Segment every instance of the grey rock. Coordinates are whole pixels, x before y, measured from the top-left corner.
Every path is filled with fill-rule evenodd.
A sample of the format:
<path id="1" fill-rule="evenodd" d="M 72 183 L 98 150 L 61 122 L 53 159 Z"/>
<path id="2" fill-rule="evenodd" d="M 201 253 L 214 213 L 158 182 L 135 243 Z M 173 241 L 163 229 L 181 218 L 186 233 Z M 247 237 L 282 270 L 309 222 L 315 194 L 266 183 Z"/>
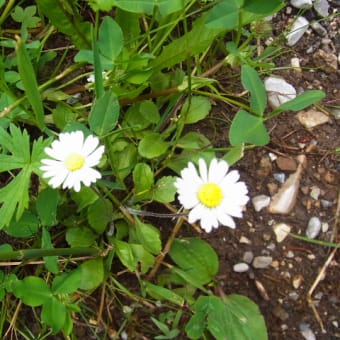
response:
<path id="1" fill-rule="evenodd" d="M 290 2 L 293 7 L 301 9 L 308 9 L 312 7 L 312 0 L 291 0 Z"/>
<path id="2" fill-rule="evenodd" d="M 265 195 L 258 195 L 252 198 L 252 203 L 254 207 L 255 211 L 257 211 L 257 212 L 268 206 L 270 203 L 270 197 Z"/>
<path id="3" fill-rule="evenodd" d="M 296 96 L 296 91 L 294 87 L 288 83 L 281 77 L 267 77 L 264 81 L 265 88 L 267 92 L 268 102 L 272 109 L 276 109 L 282 104 L 295 98 Z"/>
<path id="4" fill-rule="evenodd" d="M 286 34 L 287 44 L 288 46 L 292 46 L 296 44 L 302 37 L 308 28 L 309 24 L 309 22 L 305 17 L 301 16 L 296 19 L 291 28 L 288 34 Z"/>
<path id="5" fill-rule="evenodd" d="M 310 24 L 311 27 L 319 36 L 324 37 L 327 35 L 327 31 L 319 22 L 315 21 Z"/>
<path id="6" fill-rule="evenodd" d="M 299 325 L 301 335 L 302 335 L 304 339 L 309 340 L 316 340 L 316 337 L 312 330 L 310 328 L 309 324 L 303 323 Z"/>
<path id="7" fill-rule="evenodd" d="M 285 177 L 286 177 L 284 173 L 274 173 L 273 176 L 276 181 L 282 184 L 285 182 Z"/>
<path id="8" fill-rule="evenodd" d="M 313 128 L 319 125 L 325 124 L 325 123 L 329 122 L 329 117 L 325 114 L 323 112 L 312 109 L 305 111 L 301 111 L 296 114 L 296 117 L 298 120 L 304 127 L 308 129 Z"/>
<path id="9" fill-rule="evenodd" d="M 243 256 L 243 261 L 249 264 L 253 261 L 254 257 L 254 255 L 252 251 L 246 251 Z"/>
<path id="10" fill-rule="evenodd" d="M 321 230 L 321 226 L 322 226 L 320 219 L 317 217 L 313 217 L 309 220 L 306 231 L 306 235 L 307 237 L 312 239 L 316 238 L 319 234 Z"/>
<path id="11" fill-rule="evenodd" d="M 315 10 L 319 15 L 319 16 L 323 17 L 327 17 L 329 15 L 328 10 L 329 12 L 329 4 L 327 0 L 315 0 L 313 5 Z"/>
<path id="12" fill-rule="evenodd" d="M 256 257 L 255 257 L 252 264 L 254 268 L 266 268 L 270 266 L 272 262 L 272 257 L 270 256 L 258 256 Z"/>
<path id="13" fill-rule="evenodd" d="M 249 269 L 249 265 L 247 263 L 241 262 L 242 263 L 238 263 L 233 266 L 234 273 L 235 272 L 240 272 L 238 273 L 247 272 Z"/>

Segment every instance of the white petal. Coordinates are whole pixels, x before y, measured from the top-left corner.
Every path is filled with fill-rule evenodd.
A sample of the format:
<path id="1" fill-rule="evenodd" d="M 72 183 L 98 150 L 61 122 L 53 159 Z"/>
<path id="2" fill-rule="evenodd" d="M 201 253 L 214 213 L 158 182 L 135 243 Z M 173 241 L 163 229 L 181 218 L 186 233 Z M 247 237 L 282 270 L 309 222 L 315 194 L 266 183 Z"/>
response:
<path id="1" fill-rule="evenodd" d="M 68 172 L 60 172 L 54 176 L 50 179 L 48 183 L 53 187 L 55 188 L 60 186 L 64 181 L 68 174 Z"/>
<path id="2" fill-rule="evenodd" d="M 228 163 L 222 160 L 218 162 L 216 159 L 213 159 L 211 163 L 210 164 L 208 177 L 208 181 L 211 182 L 219 184 L 223 179 L 228 171 L 229 168 Z"/>
<path id="3" fill-rule="evenodd" d="M 208 180 L 208 174 L 207 165 L 204 159 L 200 158 L 199 161 L 199 170 L 200 176 L 203 182 L 207 182 Z"/>
<path id="4" fill-rule="evenodd" d="M 224 178 L 220 184 L 222 185 L 220 186 L 226 186 L 226 187 L 233 184 L 237 182 L 240 177 L 239 172 L 237 170 L 233 170 L 227 174 Z"/>
<path id="5" fill-rule="evenodd" d="M 104 146 L 101 146 L 90 155 L 86 157 L 86 162 L 87 166 L 92 167 L 92 166 L 96 166 L 100 161 L 105 149 Z"/>
<path id="6" fill-rule="evenodd" d="M 81 154 L 85 156 L 87 156 L 89 155 L 95 150 L 99 143 L 99 139 L 98 138 L 91 135 L 89 135 L 86 139 L 82 147 Z"/>
<path id="7" fill-rule="evenodd" d="M 188 218 L 189 223 L 193 223 L 201 219 L 204 212 L 204 206 L 200 204 L 199 204 L 193 208 L 189 213 Z"/>
<path id="8" fill-rule="evenodd" d="M 220 210 L 218 210 L 217 214 L 217 218 L 220 223 L 225 226 L 227 226 L 234 229 L 236 226 L 234 221 L 228 214 L 224 213 Z"/>

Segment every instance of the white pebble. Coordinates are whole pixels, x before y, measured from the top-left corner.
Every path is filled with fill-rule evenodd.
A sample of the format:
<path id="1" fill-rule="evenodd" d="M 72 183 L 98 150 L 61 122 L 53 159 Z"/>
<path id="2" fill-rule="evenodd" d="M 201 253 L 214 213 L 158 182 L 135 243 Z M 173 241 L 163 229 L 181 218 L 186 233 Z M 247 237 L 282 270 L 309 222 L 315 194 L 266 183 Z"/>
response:
<path id="1" fill-rule="evenodd" d="M 252 198 L 252 203 L 254 207 L 255 211 L 257 211 L 257 212 L 268 206 L 270 203 L 270 197 L 265 195 L 258 195 Z"/>
<path id="2" fill-rule="evenodd" d="M 236 272 L 242 273 L 243 272 L 247 272 L 249 269 L 249 265 L 246 263 L 240 262 L 242 263 L 238 263 L 233 266 L 233 270 Z"/>
<path id="3" fill-rule="evenodd" d="M 290 2 L 293 7 L 301 9 L 308 9 L 312 7 L 312 0 L 291 0 Z"/>
<path id="4" fill-rule="evenodd" d="M 313 239 L 317 237 L 320 232 L 321 228 L 321 222 L 319 218 L 317 217 L 313 217 L 309 220 L 306 231 L 306 236 L 309 238 Z"/>
<path id="5" fill-rule="evenodd" d="M 284 223 L 279 223 L 273 226 L 273 228 L 274 234 L 275 232 L 277 242 L 280 243 L 287 237 L 291 230 L 291 226 L 288 225 Z"/>
<path id="6" fill-rule="evenodd" d="M 308 28 L 309 23 L 307 19 L 302 16 L 301 16 L 296 19 L 291 28 L 290 32 L 286 35 L 287 43 L 288 46 L 292 46 L 296 44 L 302 37 Z"/>
<path id="7" fill-rule="evenodd" d="M 259 256 L 255 257 L 252 264 L 254 268 L 267 268 L 272 262 L 272 257 L 270 256 Z"/>

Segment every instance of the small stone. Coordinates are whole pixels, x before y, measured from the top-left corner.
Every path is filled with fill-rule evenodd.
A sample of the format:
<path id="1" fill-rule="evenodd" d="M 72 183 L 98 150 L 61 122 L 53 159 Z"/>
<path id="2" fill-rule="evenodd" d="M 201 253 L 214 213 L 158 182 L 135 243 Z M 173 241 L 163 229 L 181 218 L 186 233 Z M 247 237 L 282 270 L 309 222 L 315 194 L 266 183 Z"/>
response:
<path id="1" fill-rule="evenodd" d="M 291 0 L 290 2 L 293 7 L 301 9 L 308 9 L 312 7 L 312 0 Z"/>
<path id="2" fill-rule="evenodd" d="M 283 173 L 274 173 L 273 176 L 275 180 L 281 184 L 283 184 L 285 181 L 285 174 Z"/>
<path id="3" fill-rule="evenodd" d="M 300 332 L 304 338 L 306 340 L 316 340 L 316 338 L 313 332 L 310 328 L 309 324 L 304 323 L 299 325 Z"/>
<path id="4" fill-rule="evenodd" d="M 259 256 L 255 257 L 252 263 L 253 267 L 256 268 L 262 268 L 260 269 L 266 268 L 270 266 L 272 262 L 272 257 L 270 256 Z"/>
<path id="5" fill-rule="evenodd" d="M 275 232 L 277 242 L 280 243 L 287 237 L 291 230 L 291 226 L 288 225 L 284 223 L 279 223 L 273 226 L 273 228 L 274 234 Z"/>
<path id="6" fill-rule="evenodd" d="M 297 113 L 296 117 L 303 126 L 308 129 L 313 128 L 319 125 L 329 122 L 329 117 L 323 113 L 323 112 L 312 109 L 311 109 L 307 111 L 301 111 Z"/>
<path id="7" fill-rule="evenodd" d="M 299 16 L 294 22 L 291 28 L 289 33 L 286 35 L 287 43 L 288 46 L 292 46 L 296 44 L 302 37 L 308 28 L 309 24 L 308 20 L 302 16 Z"/>
<path id="8" fill-rule="evenodd" d="M 266 157 L 262 157 L 259 163 L 259 166 L 257 172 L 256 172 L 259 177 L 265 177 L 269 175 L 271 173 L 272 169 L 272 164 L 269 158 L 270 157 L 264 156 Z"/>
<path id="9" fill-rule="evenodd" d="M 312 186 L 311 189 L 310 195 L 313 199 L 318 200 L 319 196 L 320 196 L 321 190 L 320 188 L 316 186 Z"/>
<path id="10" fill-rule="evenodd" d="M 240 262 L 242 263 L 238 263 L 233 266 L 234 273 L 235 272 L 241 273 L 243 272 L 247 272 L 249 269 L 249 265 L 246 263 Z"/>
<path id="11" fill-rule="evenodd" d="M 294 256 L 295 256 L 293 251 L 290 250 L 288 251 L 287 252 L 285 255 L 286 258 L 294 258 Z"/>
<path id="12" fill-rule="evenodd" d="M 321 222 L 319 218 L 317 217 L 313 217 L 309 220 L 306 231 L 306 235 L 307 237 L 312 239 L 316 238 L 319 234 L 321 229 Z"/>
<path id="13" fill-rule="evenodd" d="M 269 250 L 274 251 L 276 247 L 275 243 L 270 243 L 266 248 Z"/>
<path id="14" fill-rule="evenodd" d="M 272 109 L 276 109 L 282 104 L 295 98 L 296 96 L 296 91 L 294 87 L 288 83 L 281 77 L 267 77 L 264 81 L 265 88 L 267 92 L 268 102 Z"/>
<path id="15" fill-rule="evenodd" d="M 315 21 L 313 22 L 312 22 L 310 26 L 311 26 L 311 27 L 319 36 L 324 37 L 327 35 L 327 31 L 319 22 Z"/>
<path id="16" fill-rule="evenodd" d="M 257 211 L 257 212 L 268 206 L 270 203 L 270 197 L 265 195 L 258 195 L 252 198 L 252 203 L 254 207 L 255 211 Z"/>
<path id="17" fill-rule="evenodd" d="M 245 236 L 241 236 L 240 240 L 239 241 L 240 243 L 247 244 L 251 244 L 251 241 L 247 238 Z"/>
<path id="18" fill-rule="evenodd" d="M 246 251 L 243 256 L 243 261 L 249 264 L 253 261 L 254 257 L 254 255 L 252 251 Z"/>
<path id="19" fill-rule="evenodd" d="M 329 229 L 329 224 L 327 222 L 323 222 L 325 223 L 322 223 L 321 228 L 322 232 L 324 232 L 324 233 L 328 231 Z"/>
<path id="20" fill-rule="evenodd" d="M 273 153 L 269 152 L 268 155 L 271 161 L 275 161 L 277 159 L 277 155 Z"/>
<path id="21" fill-rule="evenodd" d="M 334 54 L 326 52 L 322 49 L 318 49 L 313 55 L 313 60 L 316 66 L 318 67 L 326 73 L 331 74 L 335 72 L 337 72 L 338 68 L 337 56 Z"/>
<path id="22" fill-rule="evenodd" d="M 327 17 L 329 15 L 328 10 L 329 12 L 329 5 L 327 0 L 315 0 L 313 5 L 315 10 L 319 15 L 319 16 L 323 17 Z"/>
<path id="23" fill-rule="evenodd" d="M 289 318 L 289 314 L 280 306 L 278 306 L 273 309 L 273 314 L 278 318 L 283 321 L 287 320 Z"/>
<path id="24" fill-rule="evenodd" d="M 328 208 L 332 206 L 332 202 L 329 201 L 324 199 L 321 199 L 320 202 L 321 202 L 321 206 L 324 208 Z"/>
<path id="25" fill-rule="evenodd" d="M 296 171 L 297 167 L 297 163 L 296 162 L 293 158 L 280 156 L 276 159 L 276 163 L 280 170 L 287 171 Z"/>
<path id="26" fill-rule="evenodd" d="M 298 289 L 301 285 L 303 281 L 303 276 L 300 274 L 296 275 L 295 275 L 292 280 L 292 284 L 295 289 Z"/>
<path id="27" fill-rule="evenodd" d="M 280 264 L 279 261 L 275 260 L 273 262 L 272 260 L 271 267 L 276 269 L 279 268 Z"/>
<path id="28" fill-rule="evenodd" d="M 293 300 L 293 301 L 297 301 L 299 298 L 299 294 L 297 292 L 293 291 L 294 292 L 291 292 L 288 294 L 289 298 Z"/>

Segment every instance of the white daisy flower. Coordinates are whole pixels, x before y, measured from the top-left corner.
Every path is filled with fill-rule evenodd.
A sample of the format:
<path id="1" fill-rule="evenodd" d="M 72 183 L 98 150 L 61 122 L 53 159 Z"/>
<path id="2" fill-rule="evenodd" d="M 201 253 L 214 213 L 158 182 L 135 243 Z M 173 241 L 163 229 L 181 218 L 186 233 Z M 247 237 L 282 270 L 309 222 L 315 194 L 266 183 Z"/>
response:
<path id="1" fill-rule="evenodd" d="M 234 170 L 228 173 L 229 166 L 228 163 L 222 160 L 213 159 L 208 168 L 206 163 L 203 159 L 199 159 L 199 172 L 196 168 L 193 163 L 189 162 L 187 167 L 181 171 L 181 177 L 178 177 L 175 182 L 180 203 L 187 209 L 191 209 L 188 217 L 189 223 L 193 223 L 200 219 L 201 228 L 208 232 L 217 227 L 221 224 L 235 229 L 235 223 L 232 217 L 242 217 L 242 209 L 249 199 L 247 195 L 248 191 L 245 182 L 237 182 L 240 176 L 238 171 Z"/>
<path id="2" fill-rule="evenodd" d="M 59 134 L 59 139 L 52 142 L 51 147 L 44 148 L 45 153 L 53 159 L 44 159 L 41 161 L 44 165 L 39 168 L 43 171 L 43 178 L 50 178 L 48 184 L 55 188 L 59 187 L 62 183 L 62 188 L 73 188 L 76 192 L 80 191 L 82 181 L 85 186 L 89 186 L 97 180 L 101 178 L 101 174 L 96 170 L 92 168 L 99 163 L 104 151 L 104 146 L 99 146 L 99 140 L 97 137 L 90 135 L 85 139 L 84 135 L 82 131 L 76 131 L 72 132 Z"/>

